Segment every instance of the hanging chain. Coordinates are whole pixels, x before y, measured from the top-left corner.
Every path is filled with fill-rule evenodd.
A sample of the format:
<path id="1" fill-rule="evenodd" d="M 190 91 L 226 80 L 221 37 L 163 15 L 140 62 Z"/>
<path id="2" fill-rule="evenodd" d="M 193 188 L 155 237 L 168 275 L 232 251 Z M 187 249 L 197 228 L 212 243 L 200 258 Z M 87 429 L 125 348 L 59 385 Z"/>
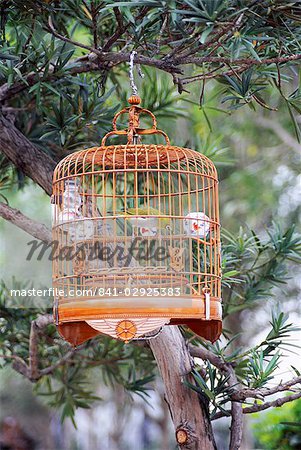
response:
<path id="1" fill-rule="evenodd" d="M 133 96 L 137 96 L 138 94 L 138 89 L 136 83 L 135 85 L 134 76 L 134 59 L 136 54 L 137 56 L 137 52 L 133 50 L 130 54 L 129 69 L 129 73 L 130 85 L 132 90 L 132 94 Z M 144 75 L 139 64 L 137 64 L 137 69 L 138 73 L 141 78 L 144 78 Z"/>

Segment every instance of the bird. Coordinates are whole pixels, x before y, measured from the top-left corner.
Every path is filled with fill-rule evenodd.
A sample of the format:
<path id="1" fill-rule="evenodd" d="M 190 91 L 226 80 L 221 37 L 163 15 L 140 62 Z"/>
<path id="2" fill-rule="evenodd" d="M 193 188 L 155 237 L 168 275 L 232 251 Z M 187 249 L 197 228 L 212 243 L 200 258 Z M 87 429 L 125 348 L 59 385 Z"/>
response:
<path id="1" fill-rule="evenodd" d="M 117 212 L 116 211 L 116 215 L 125 216 L 132 227 L 134 233 L 136 229 L 141 236 L 146 237 L 153 237 L 157 235 L 159 231 L 164 231 L 169 232 L 171 229 L 171 219 L 168 217 L 159 217 L 163 215 L 158 209 L 151 207 L 140 207 L 138 208 L 128 208 L 123 211 Z"/>

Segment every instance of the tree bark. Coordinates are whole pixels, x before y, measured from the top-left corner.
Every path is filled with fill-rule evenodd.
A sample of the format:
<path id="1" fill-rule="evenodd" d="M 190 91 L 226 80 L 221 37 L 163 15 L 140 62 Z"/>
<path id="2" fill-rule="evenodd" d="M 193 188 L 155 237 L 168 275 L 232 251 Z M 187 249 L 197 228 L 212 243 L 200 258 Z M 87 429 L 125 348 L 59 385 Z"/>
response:
<path id="1" fill-rule="evenodd" d="M 210 420 L 208 407 L 203 399 L 195 392 L 184 384 L 186 376 L 190 383 L 194 383 L 190 373 L 193 367 L 193 363 L 183 336 L 177 326 L 166 326 L 163 330 L 156 338 L 149 340 L 149 344 L 158 365 L 165 387 L 165 397 L 168 404 L 175 429 L 176 439 L 181 448 L 195 450 L 209 450 L 216 449 L 216 446 Z"/>
<path id="2" fill-rule="evenodd" d="M 32 236 L 48 244 L 52 242 L 51 232 L 45 225 L 27 217 L 20 211 L 0 201 L 0 216 L 4 218 L 5 220 L 9 221 L 16 226 Z"/>
<path id="3" fill-rule="evenodd" d="M 56 164 L 47 154 L 41 151 L 24 136 L 14 125 L 11 121 L 0 115 L 0 149 L 17 168 L 21 169 L 23 173 L 29 177 L 39 185 L 50 195 L 52 191 L 52 175 Z"/>

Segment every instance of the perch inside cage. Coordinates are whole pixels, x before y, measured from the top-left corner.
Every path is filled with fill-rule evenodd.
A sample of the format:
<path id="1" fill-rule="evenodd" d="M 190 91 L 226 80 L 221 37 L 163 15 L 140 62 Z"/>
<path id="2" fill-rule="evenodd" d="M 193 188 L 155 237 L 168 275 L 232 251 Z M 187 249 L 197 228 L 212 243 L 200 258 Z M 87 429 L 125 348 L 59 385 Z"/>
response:
<path id="1" fill-rule="evenodd" d="M 52 202 L 54 206 L 53 239 L 58 245 L 58 257 L 54 260 L 53 277 L 57 295 L 54 308 L 55 319 L 61 333 L 67 340 L 76 345 L 101 332 L 126 341 L 154 333 L 165 324 L 186 324 L 196 333 L 214 342 L 221 334 L 221 287 L 219 214 L 218 209 L 218 183 L 216 170 L 212 162 L 202 154 L 192 150 L 171 145 L 166 134 L 157 128 L 155 117 L 151 112 L 140 107 L 140 97 L 132 96 L 129 100 L 130 106 L 117 113 L 113 121 L 113 130 L 104 137 L 100 147 L 95 147 L 69 155 L 58 164 L 54 173 Z M 116 135 L 126 135 L 127 143 L 123 145 L 109 145 L 107 140 Z M 165 142 L 158 145 L 145 143 L 147 135 L 161 135 Z M 120 130 L 117 126 L 117 120 L 121 114 L 128 114 L 128 129 Z M 140 114 L 152 117 L 152 128 L 140 128 Z"/>

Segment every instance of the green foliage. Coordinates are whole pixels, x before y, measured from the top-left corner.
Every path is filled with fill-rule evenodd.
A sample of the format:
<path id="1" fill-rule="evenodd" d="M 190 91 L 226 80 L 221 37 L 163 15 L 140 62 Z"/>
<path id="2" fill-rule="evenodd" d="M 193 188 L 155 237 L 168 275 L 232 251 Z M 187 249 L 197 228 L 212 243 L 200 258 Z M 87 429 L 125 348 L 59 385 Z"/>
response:
<path id="1" fill-rule="evenodd" d="M 176 90 L 175 90 L 169 77 L 165 74 L 158 77 L 156 71 L 145 68 L 143 70 L 144 79 L 141 82 L 141 89 L 139 90 L 139 94 L 143 100 L 143 106 L 154 114 L 159 122 L 160 120 L 168 120 L 174 121 L 181 117 L 187 117 L 188 115 L 184 96 L 180 96 Z M 126 104 L 127 102 L 128 93 L 124 90 L 121 90 L 121 96 L 122 104 Z"/>
<path id="2" fill-rule="evenodd" d="M 200 344 L 213 353 L 226 363 L 232 366 L 239 382 L 246 387 L 255 389 L 260 388 L 268 384 L 273 378 L 274 373 L 278 367 L 284 355 L 283 349 L 294 349 L 296 346 L 290 342 L 292 335 L 301 329 L 288 322 L 288 316 L 281 313 L 277 315 L 273 313 L 273 318 L 270 324 L 271 328 L 267 334 L 265 339 L 257 344 L 246 349 L 236 344 L 240 336 L 236 335 L 222 344 L 219 342 L 212 344 L 202 341 Z M 228 411 L 225 407 L 230 400 L 231 395 L 237 386 L 228 387 L 229 376 L 211 367 L 210 363 L 206 363 L 205 370 L 203 366 L 201 371 L 194 371 L 192 374 L 196 384 L 195 386 L 188 381 L 188 386 L 200 394 L 205 396 L 210 406 L 211 415 L 214 416 L 219 410 L 228 415 Z M 191 341 L 196 345 L 200 345 L 199 340 L 196 338 Z"/>
<path id="3" fill-rule="evenodd" d="M 261 448 L 264 450 L 272 450 L 276 449 L 283 450 L 288 450 L 299 449 L 301 445 L 301 400 L 294 401 L 296 402 L 286 404 L 281 407 L 265 413 L 257 413 L 253 415 L 252 427 L 257 441 L 256 446 Z"/>
<path id="4" fill-rule="evenodd" d="M 65 91 L 61 89 L 58 93 L 58 101 L 53 102 L 41 108 L 44 113 L 44 118 L 43 122 L 40 126 L 44 132 L 41 136 L 39 144 L 56 144 L 59 149 L 63 151 L 76 149 L 80 145 L 84 146 L 93 142 L 97 145 L 100 138 L 98 130 L 109 129 L 113 115 L 118 107 L 118 105 L 113 108 L 106 106 L 106 102 L 112 93 L 112 89 L 105 95 L 99 97 L 94 85 L 91 86 L 86 76 L 77 80 L 77 83 L 67 87 Z M 46 90 L 53 86 L 46 84 Z M 35 133 L 40 131 L 35 127 Z M 45 93 L 43 97 L 45 100 Z"/>
<path id="5" fill-rule="evenodd" d="M 92 390 L 91 381 L 86 380 L 83 373 L 79 366 L 65 367 L 61 370 L 55 370 L 53 378 L 46 377 L 37 383 L 35 390 L 38 395 L 50 397 L 49 405 L 57 409 L 61 409 L 61 420 L 63 421 L 67 418 L 71 419 L 75 428 L 76 426 L 74 416 L 76 408 L 89 408 L 93 402 L 100 399 L 98 396 L 94 395 Z M 89 389 L 85 388 L 89 385 Z"/>
<path id="6" fill-rule="evenodd" d="M 248 367 L 249 371 L 249 375 L 252 380 L 251 387 L 258 388 L 263 386 L 274 377 L 272 375 L 277 368 L 280 358 L 279 352 L 276 352 L 269 361 L 268 363 L 265 362 L 264 357 L 264 353 L 262 350 L 259 352 L 253 352 L 253 353 L 249 360 Z"/>
<path id="7" fill-rule="evenodd" d="M 38 356 L 41 363 L 40 369 L 52 367 L 37 383 L 36 392 L 40 395 L 46 396 L 51 406 L 61 409 L 63 421 L 67 416 L 74 420 L 74 414 L 76 407 L 88 408 L 95 400 L 99 400 L 93 391 L 94 379 L 101 379 L 105 384 L 113 386 L 117 383 L 123 386 L 129 395 L 137 394 L 145 398 L 155 373 L 155 364 L 149 349 L 135 345 L 130 346 L 106 337 L 97 338 L 81 346 L 70 355 L 70 359 L 64 360 L 64 356 L 70 351 L 70 346 L 60 338 L 54 325 L 49 325 L 38 341 Z M 1 365 L 11 364 L 11 355 L 28 362 L 29 356 L 29 338 L 31 321 L 35 319 L 38 315 L 52 312 L 41 308 L 24 308 L 13 306 L 8 300 L 9 296 L 7 286 L 2 281 L 0 292 L 0 350 L 2 357 Z M 14 281 L 11 289 L 22 289 L 29 288 L 28 284 Z M 23 298 L 25 303 L 30 299 Z"/>
<path id="8" fill-rule="evenodd" d="M 193 385 L 190 381 L 185 381 L 185 384 L 200 395 L 205 397 L 208 403 L 210 403 L 211 409 L 211 415 L 214 416 L 217 411 L 221 411 L 227 416 L 229 415 L 228 411 L 224 408 L 225 404 L 229 401 L 229 396 L 233 393 L 234 387 L 229 388 L 228 383 L 229 377 L 222 374 L 207 361 L 205 365 L 206 372 L 206 376 L 204 379 L 200 371 L 194 370 L 191 374 L 195 383 Z"/>
<path id="9" fill-rule="evenodd" d="M 59 96 L 62 88 L 51 84 L 56 80 L 71 83 L 72 70 L 77 64 L 76 57 L 88 53 L 89 49 L 63 42 L 52 35 L 48 22 L 49 16 L 58 34 L 85 45 L 117 52 L 124 51 L 125 39 L 127 48 L 136 48 L 145 55 L 172 64 L 174 59 L 179 65 L 188 56 L 205 58 L 204 63 L 193 66 L 187 78 L 203 75 L 213 70 L 215 79 L 226 89 L 220 91 L 221 102 L 230 102 L 230 109 L 235 109 L 246 104 L 254 108 L 256 103 L 263 107 L 269 107 L 262 98 L 271 84 L 282 93 L 297 130 L 299 126 L 293 115 L 301 109 L 299 89 L 285 95 L 280 82 L 288 80 L 281 64 L 256 64 L 249 68 L 248 60 L 262 61 L 281 56 L 299 55 L 300 49 L 300 2 L 267 2 L 263 4 L 256 2 L 230 0 L 152 1 L 108 1 L 103 2 L 61 1 L 59 7 L 55 1 L 40 2 L 23 2 L 15 0 L 3 12 L 2 28 L 3 46 L 0 61 L 0 77 L 10 85 L 17 82 L 24 83 L 24 89 L 35 93 L 39 102 L 41 97 L 41 82 L 50 85 Z M 120 76 L 124 71 L 123 65 L 108 73 L 107 67 L 101 67 L 97 79 L 101 89 L 111 82 L 121 85 Z M 35 85 L 29 84 L 27 77 L 30 72 L 38 75 Z M 223 31 L 220 45 L 216 45 L 216 36 Z M 148 89 L 145 99 L 152 96 L 152 90 Z M 121 26 L 120 38 L 114 36 Z M 179 83 L 179 88 L 182 92 L 184 87 Z M 237 66 L 236 60 L 244 61 Z M 224 66 L 224 60 L 230 61 Z"/>
<path id="10" fill-rule="evenodd" d="M 224 257 L 222 263 L 223 272 L 234 271 L 235 276 L 242 282 L 233 284 L 225 293 L 224 302 L 224 312 L 225 316 L 234 312 L 253 307 L 260 300 L 267 299 L 273 295 L 272 290 L 275 286 L 280 287 L 288 282 L 289 278 L 285 262 L 287 261 L 300 262 L 301 256 L 301 241 L 300 236 L 295 233 L 295 227 L 293 226 L 283 232 L 280 226 L 274 223 L 273 228 L 267 231 L 267 237 L 264 241 L 252 230 L 246 232 L 241 228 L 237 237 L 233 236 L 228 232 L 224 232 Z M 239 271 L 239 277 L 236 276 Z"/>
<path id="11" fill-rule="evenodd" d="M 134 393 L 145 397 L 155 374 L 155 365 L 149 350 L 144 347 L 124 344 L 107 337 L 98 337 L 83 345 L 65 362 L 60 365 L 55 364 L 62 359 L 68 350 L 68 345 L 59 339 L 54 325 L 49 325 L 39 342 L 39 359 L 42 363 L 43 368 L 54 367 L 38 381 L 37 392 L 48 397 L 50 404 L 62 410 L 62 419 L 69 417 L 73 420 L 75 409 L 79 407 L 88 407 L 97 399 L 90 386 L 94 377 L 99 378 L 100 374 L 103 382 L 112 386 L 117 383 L 123 386 L 129 394 Z M 257 302 L 271 297 L 273 286 L 285 283 L 285 270 L 289 261 L 300 261 L 300 239 L 292 229 L 283 232 L 277 225 L 267 232 L 267 240 L 260 239 L 253 231 L 246 232 L 241 229 L 237 237 L 225 233 L 223 263 L 225 300 L 224 307 L 226 315 L 246 309 L 254 308 Z M 239 336 L 234 336 L 223 345 L 218 342 L 214 345 L 202 341 L 203 345 L 228 363 L 233 363 L 237 377 L 241 383 L 250 388 L 259 388 L 268 384 L 284 355 L 284 351 L 294 350 L 295 346 L 290 341 L 291 335 L 300 329 L 288 322 L 288 316 L 281 312 L 272 314 L 270 329 L 262 341 L 246 349 L 234 344 Z M 7 357 L 3 362 L 9 365 L 11 354 L 27 362 L 29 356 L 29 342 L 30 324 L 38 313 L 46 314 L 47 310 L 34 307 L 30 309 L 14 308 L 8 302 L 8 287 L 2 282 L 0 308 L 1 318 L 1 334 L 0 345 L 1 353 Z M 206 397 L 211 406 L 212 416 L 219 410 L 223 412 L 233 390 L 227 387 L 228 377 L 207 363 L 205 373 L 197 371 L 192 373 L 196 386 L 187 381 L 190 387 Z M 13 281 L 12 289 L 29 288 L 28 284 Z M 282 276 L 274 275 L 281 263 Z M 199 339 L 193 338 L 192 342 L 199 346 Z M 26 304 L 30 299 L 23 299 Z"/>

